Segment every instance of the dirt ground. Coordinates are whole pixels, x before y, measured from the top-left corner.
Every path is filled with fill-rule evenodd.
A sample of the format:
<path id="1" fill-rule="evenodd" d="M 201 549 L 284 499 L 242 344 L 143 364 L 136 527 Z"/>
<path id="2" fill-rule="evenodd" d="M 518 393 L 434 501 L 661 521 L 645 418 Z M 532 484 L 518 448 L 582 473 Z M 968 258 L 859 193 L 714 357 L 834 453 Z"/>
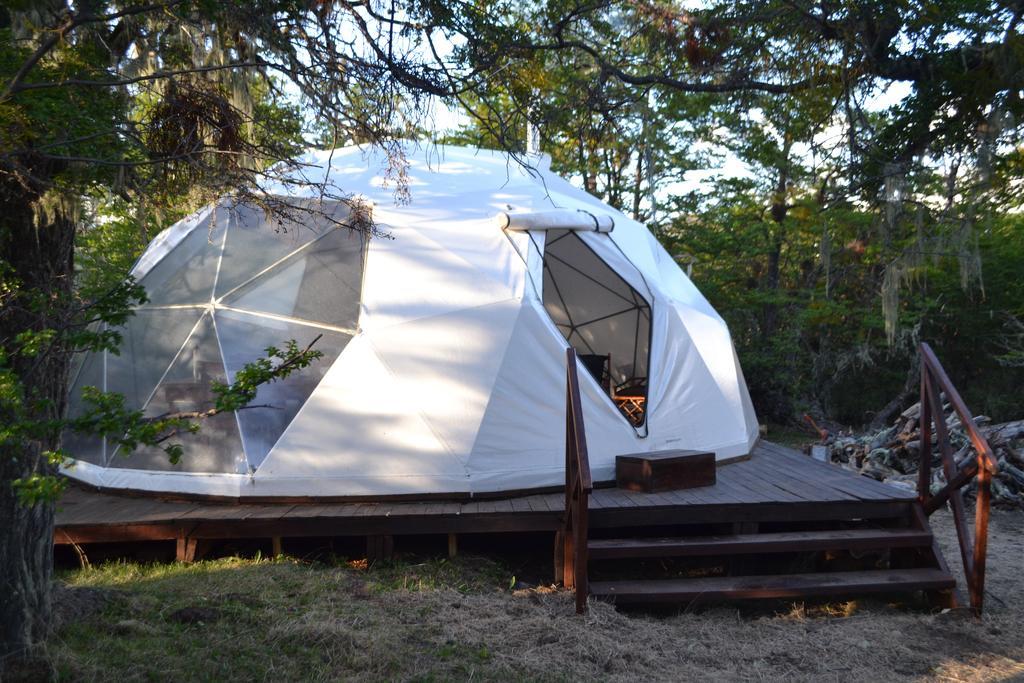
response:
<path id="1" fill-rule="evenodd" d="M 507 569 L 483 556 L 366 568 L 364 564 L 228 558 L 190 565 L 119 563 L 66 574 L 67 593 L 59 600 L 71 609 L 45 654 L 54 676 L 63 680 L 354 680 L 359 681 L 528 680 L 679 681 L 683 680 L 774 681 L 1024 681 L 1024 514 L 995 511 L 991 526 L 986 615 L 983 620 L 872 601 L 810 606 L 720 607 L 663 615 L 624 613 L 605 603 L 594 603 L 586 617 L 574 616 L 571 594 L 546 588 L 514 589 Z M 959 559 L 951 517 L 939 512 L 932 522 L 950 564 L 957 570 Z"/>

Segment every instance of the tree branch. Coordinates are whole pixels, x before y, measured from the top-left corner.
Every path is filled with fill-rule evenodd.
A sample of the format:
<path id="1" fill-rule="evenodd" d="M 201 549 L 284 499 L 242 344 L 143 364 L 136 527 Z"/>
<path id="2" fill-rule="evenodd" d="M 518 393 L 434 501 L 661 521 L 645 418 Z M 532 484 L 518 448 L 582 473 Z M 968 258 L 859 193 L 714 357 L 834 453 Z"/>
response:
<path id="1" fill-rule="evenodd" d="M 110 21 L 120 18 L 147 13 L 159 9 L 167 9 L 175 5 L 181 4 L 185 0 L 169 0 L 168 2 L 140 5 L 109 14 L 99 15 L 84 12 L 74 15 L 69 12 L 63 22 L 57 26 L 47 30 L 50 34 L 36 49 L 15 73 L 0 96 L 0 102 L 5 101 L 16 93 L 32 88 L 26 87 L 24 80 L 42 59 L 68 34 L 78 27 L 86 24 Z"/>

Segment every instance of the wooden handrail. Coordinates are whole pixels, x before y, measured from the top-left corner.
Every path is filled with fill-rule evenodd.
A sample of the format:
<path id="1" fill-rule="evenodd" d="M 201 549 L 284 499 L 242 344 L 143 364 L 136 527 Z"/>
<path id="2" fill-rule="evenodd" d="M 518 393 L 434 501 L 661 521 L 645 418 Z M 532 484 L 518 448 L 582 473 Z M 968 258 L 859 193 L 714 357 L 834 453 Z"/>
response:
<path id="1" fill-rule="evenodd" d="M 931 348 L 927 343 L 921 343 L 921 350 L 922 365 L 928 368 L 953 409 L 957 414 L 973 445 L 979 456 L 979 465 L 983 464 L 990 474 L 995 474 L 998 470 L 998 462 L 989 444 L 975 423 L 972 415 Z"/>
<path id="2" fill-rule="evenodd" d="M 567 351 L 566 390 L 565 508 L 562 533 L 562 561 L 563 585 L 567 588 L 574 588 L 576 595 L 576 613 L 585 613 L 588 594 L 587 549 L 589 497 L 592 490 L 592 481 L 587 448 L 577 372 L 577 357 L 574 349 L 570 347 Z"/>
<path id="3" fill-rule="evenodd" d="M 952 510 L 972 609 L 978 616 L 982 614 L 987 546 L 987 531 L 991 497 L 991 478 L 998 470 L 998 464 L 989 444 L 975 423 L 972 415 L 928 344 L 921 343 L 921 358 L 920 428 L 921 458 L 919 467 L 918 494 L 924 510 L 929 515 L 948 502 Z M 976 453 L 975 459 L 960 466 L 955 459 L 946 420 L 942 397 L 943 393 L 968 435 Z M 947 484 L 933 496 L 931 487 L 932 434 L 933 422 L 937 446 L 940 451 L 943 470 Z M 974 540 L 967 525 L 961 488 L 977 476 Z"/>

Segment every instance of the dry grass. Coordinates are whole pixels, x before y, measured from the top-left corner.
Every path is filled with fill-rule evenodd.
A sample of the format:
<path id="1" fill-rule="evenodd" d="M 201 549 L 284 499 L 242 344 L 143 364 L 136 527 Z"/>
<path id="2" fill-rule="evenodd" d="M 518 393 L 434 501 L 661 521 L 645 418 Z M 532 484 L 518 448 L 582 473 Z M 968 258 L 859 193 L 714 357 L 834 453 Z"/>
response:
<path id="1" fill-rule="evenodd" d="M 48 657 L 59 677 L 66 680 L 352 680 L 356 681 L 513 680 L 709 680 L 906 681 L 1024 680 L 1024 515 L 995 512 L 992 525 L 988 611 L 983 621 L 947 614 L 931 614 L 874 602 L 782 606 L 779 610 L 724 607 L 665 616 L 620 613 L 608 604 L 595 603 L 586 617 L 575 617 L 570 594 L 545 588 L 509 591 L 510 572 L 488 559 L 468 557 L 453 563 L 441 560 L 366 568 L 356 564 L 307 564 L 294 561 L 216 560 L 191 566 L 118 564 L 68 574 L 71 591 L 105 591 L 109 600 L 64 624 L 50 644 Z M 950 561 L 958 558 L 949 515 L 939 514 L 933 522 Z"/>

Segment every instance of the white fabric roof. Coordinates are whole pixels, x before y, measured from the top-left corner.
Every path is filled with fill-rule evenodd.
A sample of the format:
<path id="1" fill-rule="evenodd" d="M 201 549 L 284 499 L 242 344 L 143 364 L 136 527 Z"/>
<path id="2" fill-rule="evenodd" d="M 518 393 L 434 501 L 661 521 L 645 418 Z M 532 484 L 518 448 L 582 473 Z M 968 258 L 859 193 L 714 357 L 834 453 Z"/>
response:
<path id="1" fill-rule="evenodd" d="M 565 340 L 545 310 L 541 300 L 543 231 L 501 230 L 495 217 L 504 212 L 521 226 L 561 227 L 570 211 L 583 210 L 614 231 L 576 233 L 604 262 L 649 301 L 652 316 L 647 420 L 644 429 L 634 429 L 588 372 L 579 373 L 591 463 L 596 480 L 613 478 L 614 455 L 672 448 L 707 449 L 724 458 L 748 453 L 757 437 L 758 425 L 726 325 L 648 229 L 548 171 L 545 158 L 529 171 L 501 153 L 467 148 L 409 145 L 406 150 L 410 202 L 398 205 L 383 151 L 354 147 L 307 154 L 296 176 L 330 184 L 339 192 L 372 202 L 374 223 L 392 236 L 368 241 L 355 329 L 274 308 L 247 314 L 280 294 L 281 282 L 298 283 L 305 265 L 295 262 L 267 287 L 250 289 L 248 298 L 218 298 L 190 307 L 212 320 L 228 374 L 232 372 L 226 331 L 232 314 L 265 331 L 279 322 L 281 335 L 319 326 L 337 336 L 340 350 L 316 375 L 315 386 L 279 435 L 255 455 L 243 412 L 238 415 L 242 446 L 228 458 L 232 472 L 135 465 L 110 454 L 79 460 L 67 474 L 99 486 L 230 496 L 326 496 L 491 492 L 557 485 L 563 483 Z M 143 279 L 192 233 L 205 228 L 215 238 L 218 212 L 211 207 L 169 228 L 154 240 L 132 272 Z M 266 188 L 281 195 L 314 199 L 320 191 L 289 182 Z M 240 253 L 241 228 L 228 226 L 226 244 Z"/>

